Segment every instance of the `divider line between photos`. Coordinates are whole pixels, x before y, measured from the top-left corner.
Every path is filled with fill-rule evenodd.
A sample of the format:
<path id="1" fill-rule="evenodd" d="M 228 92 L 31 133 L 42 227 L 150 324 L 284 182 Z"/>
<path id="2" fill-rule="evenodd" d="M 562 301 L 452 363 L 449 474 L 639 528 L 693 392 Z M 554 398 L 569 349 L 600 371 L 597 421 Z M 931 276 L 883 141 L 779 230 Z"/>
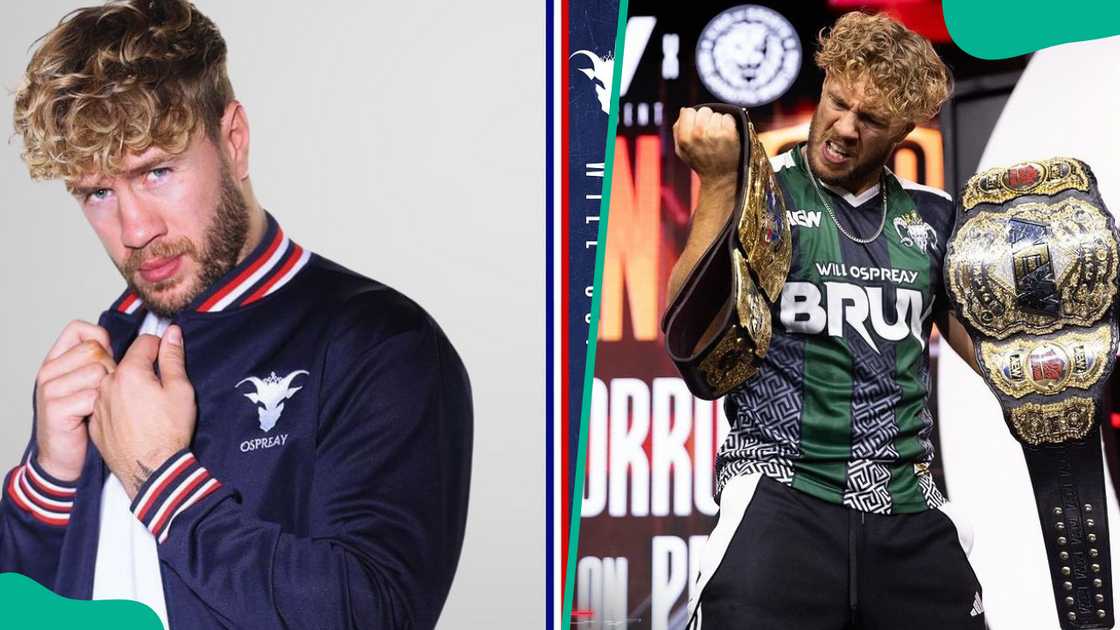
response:
<path id="1" fill-rule="evenodd" d="M 562 628 L 570 628 L 580 528 L 580 516 L 584 491 L 585 460 L 592 386 L 596 355 L 600 314 L 600 300 L 612 185 L 615 139 L 617 133 L 620 86 L 626 22 L 628 14 L 628 0 L 619 0 L 618 19 L 615 41 L 610 110 L 608 120 L 605 149 L 604 176 L 598 230 L 588 344 L 585 364 L 583 390 L 580 418 L 578 451 L 572 491 L 568 551 L 563 604 Z"/>
<path id="2" fill-rule="evenodd" d="M 546 308 L 545 323 L 546 327 L 545 404 L 546 429 L 545 442 L 545 526 L 546 538 L 545 549 L 546 585 L 545 598 L 546 630 L 554 630 L 557 617 L 555 613 L 556 579 L 554 560 L 555 547 L 557 542 L 554 530 L 555 507 L 554 486 L 555 476 L 553 468 L 555 460 L 554 424 L 556 420 L 553 409 L 555 393 L 554 372 L 554 351 L 556 340 L 554 325 L 554 228 L 553 224 L 555 208 L 554 201 L 555 188 L 554 171 L 556 159 L 554 143 L 554 69 L 555 60 L 553 0 L 546 0 L 545 49 L 545 145 L 546 149 L 545 170 L 546 189 L 545 194 L 545 298 Z"/>

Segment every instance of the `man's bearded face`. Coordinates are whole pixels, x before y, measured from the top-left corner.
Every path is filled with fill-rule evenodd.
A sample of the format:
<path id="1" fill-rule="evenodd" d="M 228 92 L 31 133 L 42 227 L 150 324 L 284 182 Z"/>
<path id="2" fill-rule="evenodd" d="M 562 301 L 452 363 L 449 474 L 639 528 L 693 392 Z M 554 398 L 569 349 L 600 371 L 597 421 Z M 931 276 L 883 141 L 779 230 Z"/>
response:
<path id="1" fill-rule="evenodd" d="M 121 174 L 113 177 L 85 177 L 70 185 L 86 216 L 130 288 L 136 292 L 149 310 L 160 316 L 170 317 L 184 309 L 243 258 L 249 223 L 249 212 L 242 192 L 215 145 L 199 133 L 183 153 L 172 155 L 156 147 L 125 159 Z"/>
<path id="2" fill-rule="evenodd" d="M 806 151 L 810 167 L 815 175 L 828 184 L 841 187 L 857 194 L 874 184 L 895 147 L 913 127 L 908 122 L 892 116 L 868 97 L 866 81 L 845 82 L 828 76 L 823 85 L 821 98 L 811 121 L 809 139 Z"/>

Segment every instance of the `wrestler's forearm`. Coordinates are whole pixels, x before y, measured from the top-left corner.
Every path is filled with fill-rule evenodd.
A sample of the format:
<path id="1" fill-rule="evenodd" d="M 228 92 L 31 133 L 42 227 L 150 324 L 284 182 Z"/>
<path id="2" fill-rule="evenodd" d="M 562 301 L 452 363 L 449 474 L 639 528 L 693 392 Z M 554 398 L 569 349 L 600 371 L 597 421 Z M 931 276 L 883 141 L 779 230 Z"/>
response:
<path id="1" fill-rule="evenodd" d="M 691 217 L 689 234 L 684 248 L 671 272 L 668 289 L 669 300 L 674 299 L 684 281 L 695 266 L 699 259 L 717 237 L 731 212 L 734 202 L 736 186 L 736 174 L 724 177 L 702 179 L 699 192 L 697 206 Z"/>
<path id="2" fill-rule="evenodd" d="M 981 373 L 977 362 L 974 344 L 971 338 L 959 320 L 952 314 L 948 314 L 939 325 L 942 335 L 953 349 L 977 374 Z"/>

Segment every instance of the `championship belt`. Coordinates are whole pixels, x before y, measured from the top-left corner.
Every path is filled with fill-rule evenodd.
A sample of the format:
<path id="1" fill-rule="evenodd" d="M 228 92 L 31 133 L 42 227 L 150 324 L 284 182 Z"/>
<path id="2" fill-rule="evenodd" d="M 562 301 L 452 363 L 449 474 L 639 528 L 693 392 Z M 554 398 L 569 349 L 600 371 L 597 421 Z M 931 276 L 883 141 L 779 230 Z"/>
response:
<path id="1" fill-rule="evenodd" d="M 772 338 L 770 305 L 778 300 L 789 271 L 792 244 L 784 199 L 766 153 L 758 138 L 744 108 L 722 104 L 704 105 L 717 113 L 729 114 L 735 119 L 742 152 L 733 209 L 719 234 L 697 263 L 668 307 L 662 322 L 669 354 L 693 395 L 709 400 L 716 399 L 734 389 L 758 372 L 759 361 L 768 350 Z"/>
<path id="2" fill-rule="evenodd" d="M 1111 628 L 1114 623 L 1108 527 L 1100 433 L 1102 394 L 1114 365 L 1118 341 L 1114 308 L 1117 292 L 1118 238 L 1111 214 L 1105 209 L 1089 166 L 1072 158 L 1057 158 L 986 171 L 972 177 L 966 185 L 947 253 L 945 282 L 953 305 L 973 340 L 981 373 L 1000 403 L 1012 434 L 1022 445 L 1036 499 L 1060 622 L 1063 628 Z"/>

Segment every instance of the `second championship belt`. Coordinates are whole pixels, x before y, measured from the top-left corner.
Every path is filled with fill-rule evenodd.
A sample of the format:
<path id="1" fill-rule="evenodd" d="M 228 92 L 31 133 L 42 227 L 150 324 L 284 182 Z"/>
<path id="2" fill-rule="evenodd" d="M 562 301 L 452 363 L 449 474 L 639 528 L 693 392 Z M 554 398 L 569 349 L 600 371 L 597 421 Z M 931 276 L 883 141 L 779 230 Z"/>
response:
<path id="1" fill-rule="evenodd" d="M 704 105 L 719 114 L 729 114 L 734 118 L 739 135 L 741 154 L 734 205 L 718 236 L 692 269 L 666 311 L 662 324 L 669 353 L 691 392 L 698 397 L 709 400 L 723 396 L 757 373 L 759 361 L 768 350 L 772 334 L 770 304 L 778 301 L 789 271 L 792 246 L 784 199 L 766 153 L 755 132 L 745 109 L 725 104 Z"/>
<path id="2" fill-rule="evenodd" d="M 1118 240 L 1114 221 L 1101 200 L 1093 174 L 1087 164 L 1073 158 L 1055 158 L 985 171 L 972 177 L 966 185 L 947 252 L 945 282 L 955 310 L 974 341 L 981 374 L 998 399 L 1011 433 L 1022 445 L 1034 491 L 1061 628 L 1112 628 L 1114 621 L 1108 527 L 1099 423 L 1105 415 L 1101 397 L 1114 365 L 1117 347 L 1116 303 L 1118 266 Z"/>

